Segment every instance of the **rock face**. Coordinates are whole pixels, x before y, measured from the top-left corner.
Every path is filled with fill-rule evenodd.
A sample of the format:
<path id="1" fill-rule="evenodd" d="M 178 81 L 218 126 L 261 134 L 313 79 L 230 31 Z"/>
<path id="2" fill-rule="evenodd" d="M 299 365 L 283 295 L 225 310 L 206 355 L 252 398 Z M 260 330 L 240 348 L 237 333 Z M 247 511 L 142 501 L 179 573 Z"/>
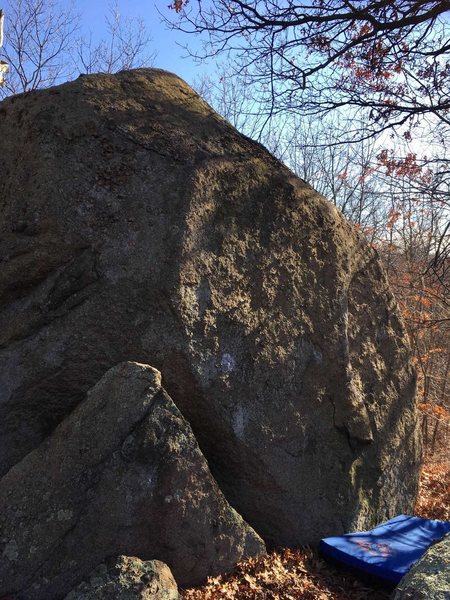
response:
<path id="1" fill-rule="evenodd" d="M 127 359 L 152 364 L 162 372 L 167 390 L 191 425 L 214 474 L 230 503 L 271 543 L 289 545 L 317 542 L 320 537 L 366 527 L 411 509 L 416 492 L 420 451 L 414 399 L 415 381 L 406 334 L 376 254 L 332 206 L 265 151 L 221 119 L 180 78 L 159 70 L 139 70 L 110 75 L 87 76 L 62 86 L 8 99 L 0 104 L 0 153 L 3 162 L 0 183 L 0 391 L 0 473 L 4 473 L 47 436 L 110 366 Z"/>
<path id="2" fill-rule="evenodd" d="M 168 564 L 179 584 L 186 585 L 197 584 L 205 579 L 231 569 L 238 560 L 265 552 L 264 543 L 228 504 L 211 475 L 190 428 L 161 385 L 159 371 L 136 363 L 123 363 L 109 371 L 89 393 L 87 399 L 60 424 L 49 438 L 11 469 L 0 481 L 0 595 L 17 595 L 25 600 L 54 600 L 62 598 L 108 556 L 123 554 L 148 559 L 159 559 Z"/>
<path id="3" fill-rule="evenodd" d="M 400 582 L 393 595 L 393 600 L 450 600 L 450 535 L 446 535 L 440 542 L 433 544 L 416 564 L 411 569 L 405 577 Z"/>
<path id="4" fill-rule="evenodd" d="M 67 595 L 64 600 L 179 600 L 177 585 L 168 566 L 158 560 L 150 561 L 142 561 L 135 557 L 119 556 L 108 560 L 97 567 L 89 576 L 87 580 L 83 582 Z"/>

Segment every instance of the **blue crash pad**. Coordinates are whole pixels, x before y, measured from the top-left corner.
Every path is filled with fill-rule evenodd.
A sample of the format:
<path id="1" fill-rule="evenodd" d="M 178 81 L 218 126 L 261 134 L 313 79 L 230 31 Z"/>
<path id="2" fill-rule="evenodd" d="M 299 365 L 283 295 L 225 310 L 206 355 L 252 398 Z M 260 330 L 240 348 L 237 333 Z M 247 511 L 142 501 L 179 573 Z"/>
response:
<path id="1" fill-rule="evenodd" d="M 424 553 L 432 543 L 441 539 L 450 532 L 450 522 L 426 519 L 404 515 L 400 515 L 368 531 L 348 534 L 336 537 L 323 538 L 320 543 L 320 549 L 325 558 L 331 559 L 360 572 L 390 583 L 398 583 L 411 567 Z"/>

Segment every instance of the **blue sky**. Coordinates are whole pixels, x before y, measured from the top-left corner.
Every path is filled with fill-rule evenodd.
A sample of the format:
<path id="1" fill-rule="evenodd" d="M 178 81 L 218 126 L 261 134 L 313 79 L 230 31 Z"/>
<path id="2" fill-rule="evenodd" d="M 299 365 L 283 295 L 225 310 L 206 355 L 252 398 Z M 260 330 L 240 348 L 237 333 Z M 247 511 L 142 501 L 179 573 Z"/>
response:
<path id="1" fill-rule="evenodd" d="M 156 2 L 152 0 L 118 0 L 119 10 L 124 16 L 139 17 L 143 19 L 150 30 L 153 39 L 152 48 L 157 51 L 155 66 L 172 71 L 190 83 L 198 76 L 203 73 L 214 69 L 214 65 L 199 65 L 191 58 L 182 58 L 187 53 L 176 43 L 199 47 L 199 41 L 193 36 L 169 30 L 163 23 L 156 7 L 164 14 L 170 17 L 174 17 L 175 13 L 167 8 L 170 0 L 160 0 Z M 108 0 L 75 0 L 74 4 L 75 10 L 81 15 L 81 26 L 85 32 L 92 31 L 94 37 L 102 37 L 105 33 L 105 17 L 112 2 Z M 63 4 L 66 0 L 58 0 Z"/>

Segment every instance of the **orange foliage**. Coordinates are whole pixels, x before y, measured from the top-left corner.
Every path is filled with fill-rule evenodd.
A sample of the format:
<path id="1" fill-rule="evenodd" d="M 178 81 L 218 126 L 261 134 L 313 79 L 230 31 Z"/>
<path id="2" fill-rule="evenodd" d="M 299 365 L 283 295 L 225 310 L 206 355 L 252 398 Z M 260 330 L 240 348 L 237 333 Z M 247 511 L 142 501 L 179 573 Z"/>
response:
<path id="1" fill-rule="evenodd" d="M 417 155 L 411 152 L 404 157 L 400 159 L 395 158 L 393 149 L 389 150 L 385 149 L 378 154 L 378 161 L 381 166 L 385 167 L 387 175 L 398 177 L 407 177 L 407 178 L 425 183 L 431 180 L 433 172 L 418 162 Z M 411 135 L 407 130 L 404 135 L 406 139 L 410 139 Z"/>
<path id="2" fill-rule="evenodd" d="M 419 410 L 423 412 L 446 420 L 450 420 L 450 412 L 446 408 L 432 404 L 428 403 L 420 403 L 418 406 Z"/>
<path id="3" fill-rule="evenodd" d="M 185 7 L 188 4 L 189 0 L 174 0 L 169 6 L 168 4 L 168 8 L 175 10 L 176 13 L 180 13 Z"/>

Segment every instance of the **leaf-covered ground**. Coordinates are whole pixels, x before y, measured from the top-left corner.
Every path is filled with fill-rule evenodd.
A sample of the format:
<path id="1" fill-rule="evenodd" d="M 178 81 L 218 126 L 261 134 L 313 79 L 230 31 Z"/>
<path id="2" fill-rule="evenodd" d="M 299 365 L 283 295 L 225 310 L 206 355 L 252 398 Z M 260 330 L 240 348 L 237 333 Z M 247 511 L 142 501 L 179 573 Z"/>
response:
<path id="1" fill-rule="evenodd" d="M 415 510 L 415 515 L 422 517 L 450 521 L 450 462 L 444 463 L 430 464 L 425 466 L 422 471 L 421 483 L 419 495 Z"/>
<path id="2" fill-rule="evenodd" d="M 315 552 L 308 548 L 300 550 L 285 549 L 256 559 L 249 559 L 238 564 L 233 574 L 209 579 L 205 586 L 182 591 L 181 596 L 182 600 L 219 600 L 223 599 L 240 600 L 388 600 L 389 592 L 367 586 L 344 571 L 332 567 L 318 557 Z M 423 468 L 420 491 L 415 514 L 421 517 L 450 520 L 450 463 L 444 464 L 430 464 Z"/>

